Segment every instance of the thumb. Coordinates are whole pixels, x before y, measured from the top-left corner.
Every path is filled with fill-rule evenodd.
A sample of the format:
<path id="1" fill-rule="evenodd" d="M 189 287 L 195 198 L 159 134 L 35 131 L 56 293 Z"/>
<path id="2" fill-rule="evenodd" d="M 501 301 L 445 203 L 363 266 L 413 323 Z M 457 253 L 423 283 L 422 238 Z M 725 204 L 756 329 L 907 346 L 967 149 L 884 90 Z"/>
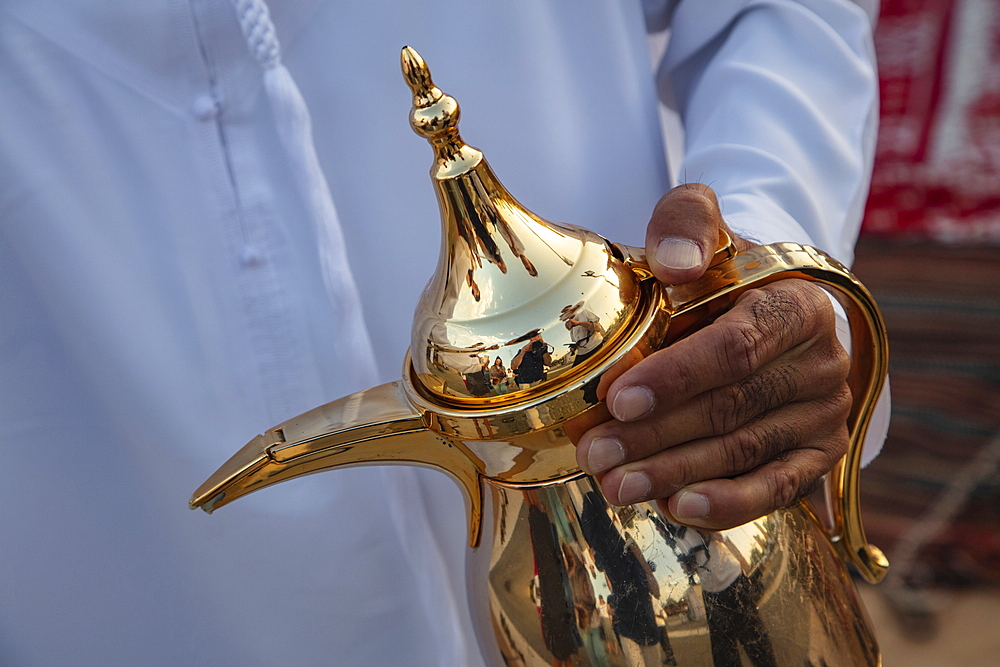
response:
<path id="1" fill-rule="evenodd" d="M 676 284 L 692 282 L 701 276 L 707 268 L 719 244 L 719 229 L 726 229 L 714 191 L 704 184 L 692 183 L 675 187 L 664 195 L 656 205 L 647 228 L 646 239 L 646 255 L 651 271 L 662 282 Z"/>

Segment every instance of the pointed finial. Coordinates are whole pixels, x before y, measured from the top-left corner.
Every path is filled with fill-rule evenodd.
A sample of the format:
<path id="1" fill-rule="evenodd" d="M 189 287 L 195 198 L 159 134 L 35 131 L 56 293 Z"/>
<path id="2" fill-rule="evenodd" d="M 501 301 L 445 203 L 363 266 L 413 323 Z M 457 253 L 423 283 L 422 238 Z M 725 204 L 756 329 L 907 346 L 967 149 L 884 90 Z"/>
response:
<path id="1" fill-rule="evenodd" d="M 462 144 L 457 128 L 460 111 L 457 101 L 449 95 L 445 94 L 434 85 L 429 69 L 423 59 L 416 50 L 406 45 L 401 51 L 401 66 L 404 77 L 413 94 L 413 108 L 410 115 L 411 125 L 416 132 L 428 139 L 440 148 L 444 148 L 443 144 L 447 144 L 454 150 Z"/>
<path id="2" fill-rule="evenodd" d="M 428 68 L 424 60 L 415 49 L 405 45 L 401 53 L 401 66 L 405 80 L 414 93 L 414 106 L 426 106 L 436 101 L 442 96 L 442 92 L 434 85 Z"/>

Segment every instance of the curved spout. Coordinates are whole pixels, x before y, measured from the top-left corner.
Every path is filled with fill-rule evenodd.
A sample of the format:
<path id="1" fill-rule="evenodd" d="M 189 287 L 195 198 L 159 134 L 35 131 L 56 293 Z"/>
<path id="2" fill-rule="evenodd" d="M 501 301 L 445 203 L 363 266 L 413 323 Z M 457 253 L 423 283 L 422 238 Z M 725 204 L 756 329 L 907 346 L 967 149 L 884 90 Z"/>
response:
<path id="1" fill-rule="evenodd" d="M 399 381 L 362 391 L 316 408 L 272 428 L 250 441 L 202 484 L 189 501 L 191 509 L 200 508 L 209 513 L 220 507 L 256 490 L 300 476 L 339 467 L 385 464 L 416 464 L 439 469 L 451 475 L 465 491 L 469 515 L 470 544 L 478 544 L 481 516 L 481 494 L 478 470 L 463 452 L 427 429 L 422 416 L 406 399 Z"/>

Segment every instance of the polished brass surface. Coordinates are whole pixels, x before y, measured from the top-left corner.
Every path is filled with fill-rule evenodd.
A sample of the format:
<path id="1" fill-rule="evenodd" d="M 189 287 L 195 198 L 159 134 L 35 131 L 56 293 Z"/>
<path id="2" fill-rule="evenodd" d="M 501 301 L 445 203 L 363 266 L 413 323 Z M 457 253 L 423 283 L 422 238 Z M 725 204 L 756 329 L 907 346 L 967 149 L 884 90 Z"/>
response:
<path id="1" fill-rule="evenodd" d="M 817 249 L 789 242 L 737 252 L 724 232 L 710 269 L 698 282 L 665 286 L 653 278 L 641 249 L 614 244 L 582 228 L 546 221 L 522 207 L 499 182 L 479 151 L 466 145 L 458 133 L 459 104 L 435 86 L 421 57 L 408 47 L 402 53 L 403 73 L 415 99 L 410 124 L 433 145 L 435 160 L 431 173 L 444 224 L 442 258 L 417 307 L 402 380 L 354 394 L 296 417 L 255 438 L 197 490 L 190 505 L 211 511 L 257 489 L 305 474 L 343 466 L 396 463 L 429 466 L 450 474 L 465 492 L 469 508 L 470 600 L 484 652 L 490 665 L 663 665 L 671 652 L 681 665 L 877 665 L 878 651 L 843 563 L 853 563 L 870 582 L 880 580 L 888 566 L 883 554 L 866 542 L 860 513 L 858 483 L 862 442 L 888 367 L 885 329 L 871 295 L 843 266 Z M 623 508 L 609 506 L 575 461 L 575 444 L 589 428 L 611 418 L 602 399 L 614 378 L 664 345 L 670 344 L 726 311 L 744 291 L 787 277 L 822 283 L 842 302 L 850 320 L 853 348 L 849 452 L 826 480 L 834 524 L 829 534 L 804 502 L 722 534 L 674 526 L 650 502 Z M 732 643 L 751 663 L 730 663 L 717 656 Z M 722 562 L 734 579 L 725 587 L 715 569 Z"/>
<path id="2" fill-rule="evenodd" d="M 209 513 L 246 494 L 288 479 L 333 468 L 369 464 L 410 464 L 439 469 L 456 480 L 465 493 L 468 509 L 470 540 L 478 540 L 481 502 L 478 471 L 473 461 L 450 441 L 441 438 L 427 428 L 425 415 L 406 399 L 401 382 L 393 382 L 359 392 L 316 408 L 272 428 L 252 440 L 232 457 L 195 492 L 190 501 L 191 508 L 201 507 Z"/>
<path id="3" fill-rule="evenodd" d="M 548 222 L 525 209 L 501 184 L 479 150 L 467 146 L 458 133 L 459 104 L 434 86 L 424 61 L 411 49 L 403 53 L 403 70 L 415 100 L 410 122 L 416 132 L 430 141 L 436 152 L 431 174 L 444 222 L 443 248 L 437 270 L 418 302 L 411 339 L 412 363 L 420 384 L 443 404 L 481 406 L 485 398 L 495 405 L 512 405 L 555 384 L 586 372 L 581 366 L 584 357 L 595 362 L 617 347 L 629 330 L 639 302 L 639 278 L 603 238 L 581 227 Z"/>
<path id="4" fill-rule="evenodd" d="M 729 531 L 705 532 L 670 523 L 652 502 L 623 507 L 608 506 L 593 478 L 583 475 L 545 486 L 507 485 L 484 479 L 485 532 L 494 547 L 474 549 L 469 558 L 470 603 L 477 626 L 494 628 L 495 636 L 480 639 L 488 664 L 538 667 L 554 665 L 601 666 L 821 665 L 858 667 L 878 665 L 878 649 L 861 602 L 830 541 L 805 501 Z"/>

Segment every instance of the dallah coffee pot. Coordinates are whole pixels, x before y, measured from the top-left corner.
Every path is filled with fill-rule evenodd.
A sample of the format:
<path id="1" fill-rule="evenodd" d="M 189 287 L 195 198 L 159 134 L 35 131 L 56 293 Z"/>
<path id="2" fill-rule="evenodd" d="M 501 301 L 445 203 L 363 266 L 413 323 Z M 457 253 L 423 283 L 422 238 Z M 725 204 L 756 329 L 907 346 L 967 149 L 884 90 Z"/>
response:
<path id="1" fill-rule="evenodd" d="M 458 133 L 459 104 L 434 85 L 422 57 L 407 47 L 402 54 L 403 73 L 415 99 L 410 124 L 433 145 L 435 160 L 431 173 L 445 229 L 438 269 L 419 299 L 402 379 L 339 399 L 275 426 L 240 450 L 195 493 L 190 503 L 209 512 L 261 487 L 344 465 L 411 464 L 438 468 L 453 477 L 464 491 L 468 509 L 470 612 L 488 665 L 810 665 L 879 665 L 878 648 L 845 563 L 852 563 L 869 582 L 881 579 L 888 565 L 880 550 L 867 543 L 860 518 L 858 481 L 862 442 L 886 373 L 887 345 L 882 319 L 868 291 L 840 264 L 817 249 L 792 243 L 772 244 L 736 253 L 724 233 L 711 268 L 695 284 L 663 285 L 651 276 L 642 250 L 613 243 L 581 227 L 545 221 L 520 205 L 501 184 L 479 151 L 465 144 Z M 599 395 L 621 371 L 725 312 L 744 291 L 790 276 L 827 285 L 845 307 L 851 327 L 853 358 L 849 381 L 853 394 L 849 452 L 826 479 L 832 528 L 828 529 L 806 500 L 734 529 L 711 533 L 674 524 L 651 502 L 616 508 L 605 501 L 595 480 L 577 467 L 574 442 L 588 429 L 610 417 Z"/>

